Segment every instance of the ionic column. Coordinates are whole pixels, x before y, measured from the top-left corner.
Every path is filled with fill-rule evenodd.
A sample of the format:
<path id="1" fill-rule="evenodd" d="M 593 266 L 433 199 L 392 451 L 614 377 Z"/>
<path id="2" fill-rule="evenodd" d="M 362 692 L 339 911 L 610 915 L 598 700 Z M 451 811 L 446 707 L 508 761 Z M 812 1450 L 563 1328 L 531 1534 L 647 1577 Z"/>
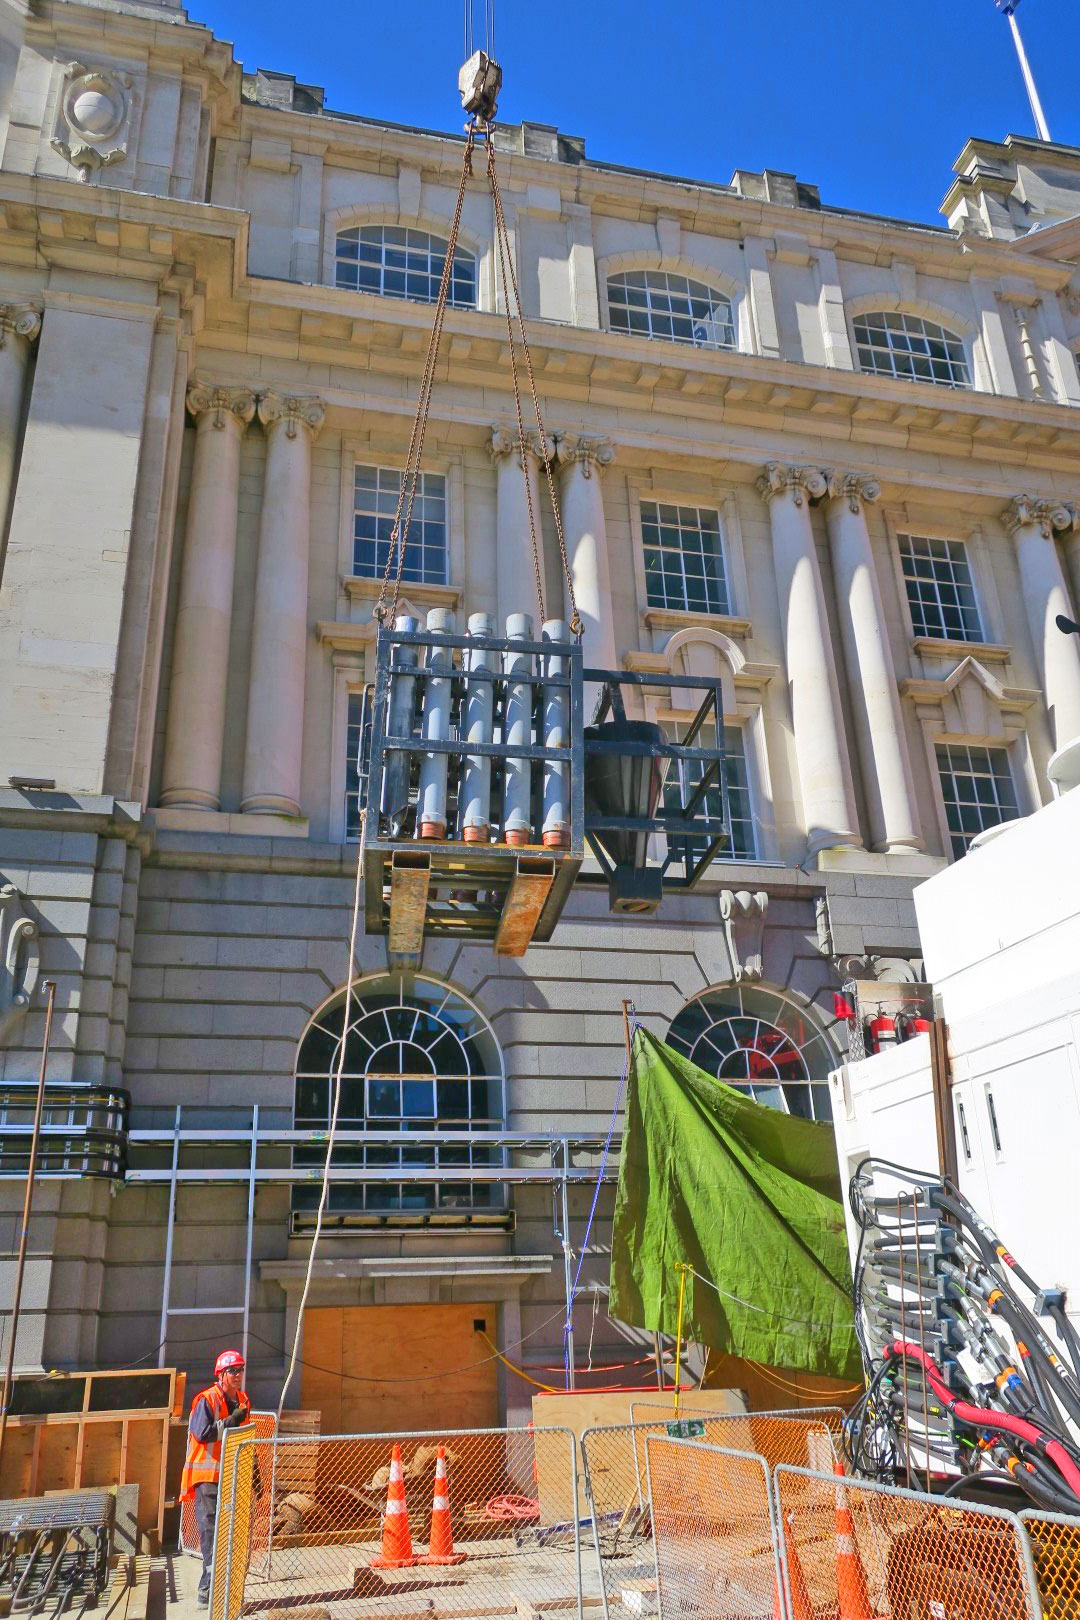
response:
<path id="1" fill-rule="evenodd" d="M 1070 531 L 1078 524 L 1075 510 L 1059 502 L 1041 501 L 1025 494 L 1012 499 L 1001 518 L 1014 540 L 1021 582 L 1021 591 L 1031 634 L 1039 677 L 1050 718 L 1055 751 L 1080 736 L 1080 662 L 1076 637 L 1063 634 L 1055 624 L 1056 615 L 1074 616 L 1054 536 L 1056 531 Z"/>
<path id="2" fill-rule="evenodd" d="M 843 732 L 821 580 L 816 557 L 808 497 L 826 494 L 826 479 L 818 469 L 769 463 L 756 485 L 768 507 L 776 578 L 779 596 L 797 761 L 810 854 L 834 846 L 861 846 Z"/>
<path id="3" fill-rule="evenodd" d="M 196 436 L 175 629 L 161 804 L 210 810 L 219 808 L 236 544 L 241 442 L 256 405 L 250 390 L 196 383 L 188 390 L 187 407 L 196 420 Z"/>
<path id="4" fill-rule="evenodd" d="M 557 435 L 557 457 L 561 471 L 561 513 L 577 611 L 583 627 L 582 642 L 585 665 L 614 670 L 616 661 L 611 582 L 602 489 L 602 471 L 615 460 L 615 448 L 609 439 L 565 433 Z M 570 618 L 570 603 L 567 595 L 566 618 Z"/>
<path id="5" fill-rule="evenodd" d="M 542 461 L 548 458 L 551 449 L 542 443 L 538 432 L 526 433 L 524 465 L 516 429 L 497 426 L 492 430 L 490 453 L 496 469 L 497 635 L 504 636 L 507 617 L 514 614 L 534 613 L 536 605 L 536 585 L 530 546 L 529 496 L 532 502 L 541 579 L 546 594 L 541 522 L 542 505 L 539 470 Z"/>
<path id="6" fill-rule="evenodd" d="M 872 848 L 887 851 L 922 848 L 909 755 L 887 627 L 866 521 L 865 504 L 879 500 L 880 485 L 852 473 L 827 472 L 826 520 L 859 758 L 871 824 Z"/>
<path id="7" fill-rule="evenodd" d="M 326 414 L 320 400 L 308 397 L 286 397 L 270 392 L 259 401 L 258 414 L 267 435 L 267 454 L 258 545 L 246 741 L 241 808 L 246 813 L 299 815 L 308 619 L 308 567 L 310 516 L 311 449 Z"/>
<path id="8" fill-rule="evenodd" d="M 20 425 L 22 420 L 26 377 L 31 347 L 41 328 L 41 313 L 27 304 L 1 303 L 0 308 L 0 567 L 2 561 L 16 477 Z"/>

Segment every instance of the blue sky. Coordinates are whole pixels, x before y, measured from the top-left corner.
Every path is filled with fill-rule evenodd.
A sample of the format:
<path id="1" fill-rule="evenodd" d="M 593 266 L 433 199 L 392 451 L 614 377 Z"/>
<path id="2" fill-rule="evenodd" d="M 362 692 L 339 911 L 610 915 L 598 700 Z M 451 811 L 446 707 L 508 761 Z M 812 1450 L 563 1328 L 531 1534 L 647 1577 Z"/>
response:
<path id="1" fill-rule="evenodd" d="M 734 169 L 776 168 L 818 185 L 825 203 L 933 222 L 965 138 L 1032 133 L 1032 122 L 1007 23 L 990 0 L 699 0 L 613 5 L 591 0 L 553 6 L 498 0 L 496 45 L 507 83 L 499 112 L 508 123 L 527 118 L 585 137 L 590 158 L 726 183 Z M 246 69 L 273 68 L 325 87 L 327 107 L 447 131 L 461 128 L 455 75 L 462 56 L 463 0 L 411 0 L 411 4 L 347 4 L 342 0 L 187 0 L 189 14 L 232 42 Z M 1054 140 L 1080 145 L 1080 103 L 1075 86 L 1080 47 L 1080 0 L 1024 0 L 1017 12 Z"/>

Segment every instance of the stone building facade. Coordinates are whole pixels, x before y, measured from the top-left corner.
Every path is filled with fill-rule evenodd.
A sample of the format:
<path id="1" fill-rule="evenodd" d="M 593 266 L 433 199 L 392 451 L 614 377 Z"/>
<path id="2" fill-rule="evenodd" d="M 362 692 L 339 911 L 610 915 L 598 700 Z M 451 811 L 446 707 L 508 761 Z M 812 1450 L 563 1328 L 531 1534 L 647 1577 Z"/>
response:
<path id="1" fill-rule="evenodd" d="M 0 1252 L 15 1250 L 24 1113 L 43 1035 L 42 981 L 56 981 L 58 1010 L 49 1068 L 55 1171 L 40 1184 L 18 1361 L 27 1368 L 174 1362 L 200 1375 L 214 1348 L 246 1333 L 255 1399 L 276 1398 L 310 1241 L 312 1149 L 279 1134 L 325 1126 L 328 1053 L 344 987 L 357 829 L 355 762 L 360 693 L 372 674 L 374 606 L 462 157 L 460 139 L 327 110 L 319 88 L 239 66 L 230 47 L 171 0 L 0 0 L 0 1088 Z M 514 962 L 478 945 L 433 941 L 418 979 L 387 979 L 383 940 L 361 940 L 359 1008 L 386 1031 L 357 1051 L 400 1051 L 401 1090 L 365 1088 L 357 1059 L 352 1126 L 426 1129 L 421 1159 L 448 1129 L 524 1137 L 507 1159 L 534 1179 L 413 1184 L 409 1158 L 366 1157 L 383 1179 L 337 1183 L 305 1325 L 301 1398 L 335 1423 L 369 1424 L 414 1341 L 433 1328 L 471 1365 L 478 1331 L 543 1382 L 559 1382 L 565 1267 L 576 1259 L 622 1067 L 624 995 L 646 1025 L 777 1105 L 827 1114 L 826 1078 L 845 1042 L 832 999 L 845 975 L 918 976 L 912 888 L 986 827 L 1047 800 L 1057 754 L 1080 733 L 1080 656 L 1053 622 L 1080 598 L 1079 150 L 1016 139 L 968 144 L 936 228 L 840 210 L 789 174 L 736 172 L 729 187 L 649 175 L 593 160 L 581 139 L 528 123 L 497 134 L 512 247 L 550 441 L 528 440 L 524 471 L 539 499 L 547 457 L 560 492 L 588 659 L 609 667 L 722 677 L 733 846 L 699 889 L 642 918 L 611 916 L 602 887 L 582 880 L 552 940 Z M 529 611 L 534 591 L 489 200 L 480 172 L 467 189 L 403 593 L 412 611 Z M 603 1189 L 574 1323 L 598 1365 L 641 1360 L 602 1313 L 612 1189 Z M 420 1386 L 429 1418 L 515 1416 L 530 1391 L 500 1364 L 496 1375 Z M 126 1155 L 129 1175 L 86 1175 L 102 1131 Z M 545 513 L 541 564 L 549 601 L 562 589 L 555 533 Z M 439 1164 L 476 1167 L 504 1148 L 479 1140 Z M 646 711 L 672 729 L 688 719 L 646 686 Z M 248 1180 L 253 1106 L 267 1137 Z M 564 1152 L 578 1176 L 563 1193 L 551 1164 Z"/>

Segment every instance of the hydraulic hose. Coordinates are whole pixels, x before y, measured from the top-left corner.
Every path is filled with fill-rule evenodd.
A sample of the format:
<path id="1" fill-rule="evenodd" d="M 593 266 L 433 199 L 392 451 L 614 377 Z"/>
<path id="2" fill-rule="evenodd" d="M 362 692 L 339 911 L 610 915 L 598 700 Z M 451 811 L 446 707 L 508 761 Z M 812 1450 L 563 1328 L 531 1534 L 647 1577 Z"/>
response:
<path id="1" fill-rule="evenodd" d="M 916 1345 L 897 1340 L 886 1354 L 913 1358 L 923 1366 L 930 1387 L 957 1420 L 973 1427 L 1005 1432 L 1025 1442 L 1044 1454 L 1055 1466 L 1075 1496 L 1080 1502 L 1080 1470 L 1059 1441 L 1048 1438 L 1034 1425 L 1019 1417 L 975 1406 L 955 1398 L 942 1381 L 932 1360 Z"/>

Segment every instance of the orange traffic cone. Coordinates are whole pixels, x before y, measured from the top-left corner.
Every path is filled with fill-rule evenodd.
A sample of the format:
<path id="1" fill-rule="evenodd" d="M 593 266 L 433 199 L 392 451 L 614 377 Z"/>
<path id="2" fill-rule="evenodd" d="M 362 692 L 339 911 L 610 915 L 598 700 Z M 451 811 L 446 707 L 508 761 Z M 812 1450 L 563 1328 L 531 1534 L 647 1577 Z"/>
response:
<path id="1" fill-rule="evenodd" d="M 839 1610 L 838 1620 L 877 1620 L 870 1602 L 866 1577 L 858 1550 L 853 1517 L 844 1486 L 839 1483 L 836 1487 L 836 1561 Z M 833 1472 L 841 1479 L 845 1477 L 843 1465 L 836 1461 Z"/>
<path id="2" fill-rule="evenodd" d="M 394 1443 L 392 1450 L 382 1541 L 381 1555 L 370 1563 L 371 1569 L 395 1569 L 412 1567 L 417 1561 L 413 1553 L 408 1520 L 400 1443 Z"/>
<path id="3" fill-rule="evenodd" d="M 415 1561 L 422 1565 L 456 1565 L 465 1561 L 467 1554 L 455 1552 L 453 1545 L 444 1447 L 439 1445 L 437 1455 L 428 1553 Z"/>
<path id="4" fill-rule="evenodd" d="M 814 1608 L 798 1554 L 794 1536 L 793 1515 L 789 1513 L 786 1519 L 787 1533 L 785 1539 L 792 1610 L 789 1620 L 814 1620 Z"/>

